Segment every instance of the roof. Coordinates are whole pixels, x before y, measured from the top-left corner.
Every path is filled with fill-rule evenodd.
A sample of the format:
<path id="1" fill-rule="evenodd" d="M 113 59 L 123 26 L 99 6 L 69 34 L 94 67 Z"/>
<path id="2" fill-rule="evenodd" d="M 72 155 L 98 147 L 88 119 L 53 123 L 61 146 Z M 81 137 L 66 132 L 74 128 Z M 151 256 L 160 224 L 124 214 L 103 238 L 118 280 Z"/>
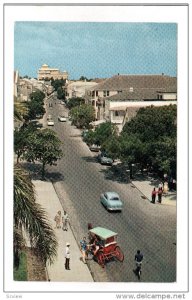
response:
<path id="1" fill-rule="evenodd" d="M 134 89 L 133 91 L 127 90 L 124 91 L 115 95 L 106 98 L 109 100 L 112 101 L 122 101 L 133 100 L 137 101 L 148 100 L 153 100 L 157 99 L 157 94 L 158 94 L 156 89 L 152 88 L 144 88 L 140 89 Z"/>
<path id="2" fill-rule="evenodd" d="M 100 227 L 96 227 L 94 228 L 90 230 L 88 230 L 92 233 L 93 233 L 98 236 L 102 239 L 104 239 L 104 240 L 113 236 L 115 236 L 118 234 L 108 229 Z"/>
<path id="3" fill-rule="evenodd" d="M 176 92 L 177 83 L 177 79 L 178 78 L 165 75 L 116 75 L 112 77 L 105 80 L 97 85 L 94 89 L 95 90 L 114 90 L 116 91 L 121 90 L 125 90 L 131 88 L 135 89 L 136 88 L 153 88 L 157 89 L 157 90 L 162 88 L 166 89 L 170 88 L 175 90 Z"/>
<path id="4" fill-rule="evenodd" d="M 177 101 L 175 100 L 167 101 L 169 100 L 160 100 L 158 101 L 127 101 L 122 103 L 122 102 L 117 103 L 113 102 L 110 102 L 110 106 L 109 109 L 110 111 L 127 110 L 133 108 L 135 109 L 136 108 L 138 109 L 143 107 L 152 106 L 168 106 L 172 104 L 173 105 L 177 105 Z"/>

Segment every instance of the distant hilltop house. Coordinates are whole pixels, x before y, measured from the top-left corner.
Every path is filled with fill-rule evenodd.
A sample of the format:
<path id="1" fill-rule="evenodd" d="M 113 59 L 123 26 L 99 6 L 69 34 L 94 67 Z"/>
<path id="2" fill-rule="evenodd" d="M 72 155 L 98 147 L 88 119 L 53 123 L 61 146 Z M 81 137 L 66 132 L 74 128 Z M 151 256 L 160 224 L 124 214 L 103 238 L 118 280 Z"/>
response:
<path id="1" fill-rule="evenodd" d="M 107 121 L 113 121 L 117 120 L 117 123 L 122 125 L 124 118 L 128 113 L 127 111 L 127 107 L 130 107 L 129 102 L 132 102 L 131 107 L 133 108 L 135 102 L 142 102 L 142 108 L 146 103 L 146 107 L 150 102 L 156 106 L 166 102 L 166 104 L 171 103 L 176 103 L 177 99 L 177 78 L 169 76 L 163 74 L 159 75 L 120 75 L 118 74 L 99 83 L 94 87 L 87 92 L 86 103 L 91 103 L 95 110 L 95 118 L 96 122 Z"/>
<path id="2" fill-rule="evenodd" d="M 68 79 L 68 75 L 69 75 L 67 71 L 65 71 L 61 72 L 59 69 L 55 68 L 50 68 L 47 64 L 43 64 L 39 70 L 38 71 L 38 80 L 44 80 L 46 79 L 51 80 L 53 77 L 54 81 L 56 79 Z"/>

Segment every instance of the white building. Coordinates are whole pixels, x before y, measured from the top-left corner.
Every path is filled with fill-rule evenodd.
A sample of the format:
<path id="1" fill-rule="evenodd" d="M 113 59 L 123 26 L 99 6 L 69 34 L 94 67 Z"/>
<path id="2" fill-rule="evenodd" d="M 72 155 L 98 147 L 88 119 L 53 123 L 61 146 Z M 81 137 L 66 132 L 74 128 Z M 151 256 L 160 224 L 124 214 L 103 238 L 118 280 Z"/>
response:
<path id="1" fill-rule="evenodd" d="M 68 83 L 65 88 L 66 98 L 67 99 L 74 98 L 72 97 L 77 97 L 84 98 L 87 93 L 89 93 L 89 90 L 95 87 L 97 84 L 96 82 L 78 81 L 73 81 L 75 82 Z"/>

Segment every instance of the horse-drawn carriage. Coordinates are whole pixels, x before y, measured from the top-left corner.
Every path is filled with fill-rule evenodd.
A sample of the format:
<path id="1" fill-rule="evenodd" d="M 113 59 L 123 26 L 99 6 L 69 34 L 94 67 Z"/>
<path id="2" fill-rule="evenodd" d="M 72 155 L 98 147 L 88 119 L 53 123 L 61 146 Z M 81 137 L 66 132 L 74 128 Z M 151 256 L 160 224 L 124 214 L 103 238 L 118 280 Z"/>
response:
<path id="1" fill-rule="evenodd" d="M 118 246 L 117 241 L 117 236 L 118 234 L 108 229 L 100 227 L 97 227 L 89 229 L 89 236 L 90 248 L 94 257 L 101 266 L 104 267 L 106 261 L 111 260 L 109 259 L 115 258 L 121 262 L 124 260 L 124 255 L 120 247 Z"/>

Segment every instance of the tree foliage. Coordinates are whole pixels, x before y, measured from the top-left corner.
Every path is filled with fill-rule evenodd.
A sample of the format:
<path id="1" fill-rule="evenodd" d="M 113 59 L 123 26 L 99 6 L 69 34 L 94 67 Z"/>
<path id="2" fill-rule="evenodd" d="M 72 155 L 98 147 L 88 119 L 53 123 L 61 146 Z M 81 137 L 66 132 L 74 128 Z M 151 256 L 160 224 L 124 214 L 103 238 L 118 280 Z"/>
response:
<path id="1" fill-rule="evenodd" d="M 42 102 L 39 102 L 35 100 L 31 100 L 33 101 L 28 102 L 28 116 L 27 116 L 29 120 L 35 119 L 36 117 L 36 115 L 44 115 L 45 111 L 45 109 Z"/>
<path id="2" fill-rule="evenodd" d="M 25 123 L 20 129 L 16 129 L 14 132 L 14 151 L 17 156 L 17 163 L 19 163 L 19 160 L 24 154 L 27 150 L 28 144 L 28 139 L 31 134 L 34 134 L 34 131 L 38 129 L 33 125 L 31 124 L 26 125 Z"/>
<path id="3" fill-rule="evenodd" d="M 106 145 L 110 143 L 109 142 L 113 137 L 113 141 L 115 141 L 115 137 L 117 137 L 118 130 L 117 129 L 116 125 L 115 125 L 110 122 L 106 122 L 106 123 L 101 124 L 97 127 L 96 127 L 94 131 L 93 130 L 89 130 L 84 140 L 89 144 L 95 144 L 103 147 L 103 148 L 108 146 Z"/>
<path id="4" fill-rule="evenodd" d="M 41 91 L 39 90 L 37 90 L 33 92 L 30 94 L 30 97 L 31 101 L 36 101 L 42 103 L 43 103 L 43 99 L 45 98 L 45 94 Z"/>
<path id="5" fill-rule="evenodd" d="M 70 109 L 75 108 L 73 107 L 79 106 L 83 104 L 85 104 L 85 100 L 83 98 L 79 97 L 74 97 L 70 98 L 67 102 L 67 108 Z"/>
<path id="6" fill-rule="evenodd" d="M 78 127 L 79 128 L 88 128 L 90 127 L 89 123 L 90 123 L 94 120 L 95 116 L 94 108 L 90 105 L 84 104 L 83 105 L 77 106 L 71 109 L 70 113 L 72 121 L 72 124 Z"/>
<path id="7" fill-rule="evenodd" d="M 31 99 L 28 103 L 27 101 L 28 112 L 27 117 L 26 115 L 25 120 L 31 120 L 36 118 L 36 115 L 43 115 L 45 113 L 44 102 L 45 95 L 42 91 L 38 90 L 30 94 L 30 99 Z"/>
<path id="8" fill-rule="evenodd" d="M 90 79 L 86 78 L 88 77 L 82 76 L 78 79 L 81 81 L 87 81 L 88 82 L 92 80 L 93 79 Z"/>
<path id="9" fill-rule="evenodd" d="M 64 91 L 62 87 L 58 87 L 57 92 L 57 98 L 60 99 L 65 99 L 65 95 Z"/>
<path id="10" fill-rule="evenodd" d="M 120 154 L 121 159 L 129 163 L 140 163 L 142 167 L 147 166 L 153 167 L 154 170 L 161 173 L 167 173 L 176 176 L 176 138 L 177 130 L 176 126 L 177 110 L 176 105 L 169 105 L 171 106 L 155 107 L 149 107 L 140 109 L 135 117 L 131 121 L 126 123 L 120 137 L 120 143 L 121 147 Z"/>
<path id="11" fill-rule="evenodd" d="M 55 79 L 55 81 L 52 77 L 51 82 L 51 84 L 54 88 L 56 92 L 58 89 L 59 88 L 61 88 L 65 85 L 66 81 L 65 79 Z"/>
<path id="12" fill-rule="evenodd" d="M 57 160 L 61 158 L 63 155 L 62 151 L 60 147 L 61 146 L 61 142 L 54 131 L 49 129 L 44 129 L 42 130 L 38 130 L 32 133 L 28 136 L 27 147 L 26 151 L 23 155 L 26 160 L 30 162 L 38 161 L 43 164 L 42 165 L 42 178 L 44 178 L 45 174 L 45 166 L 47 165 L 51 165 L 55 164 Z"/>

